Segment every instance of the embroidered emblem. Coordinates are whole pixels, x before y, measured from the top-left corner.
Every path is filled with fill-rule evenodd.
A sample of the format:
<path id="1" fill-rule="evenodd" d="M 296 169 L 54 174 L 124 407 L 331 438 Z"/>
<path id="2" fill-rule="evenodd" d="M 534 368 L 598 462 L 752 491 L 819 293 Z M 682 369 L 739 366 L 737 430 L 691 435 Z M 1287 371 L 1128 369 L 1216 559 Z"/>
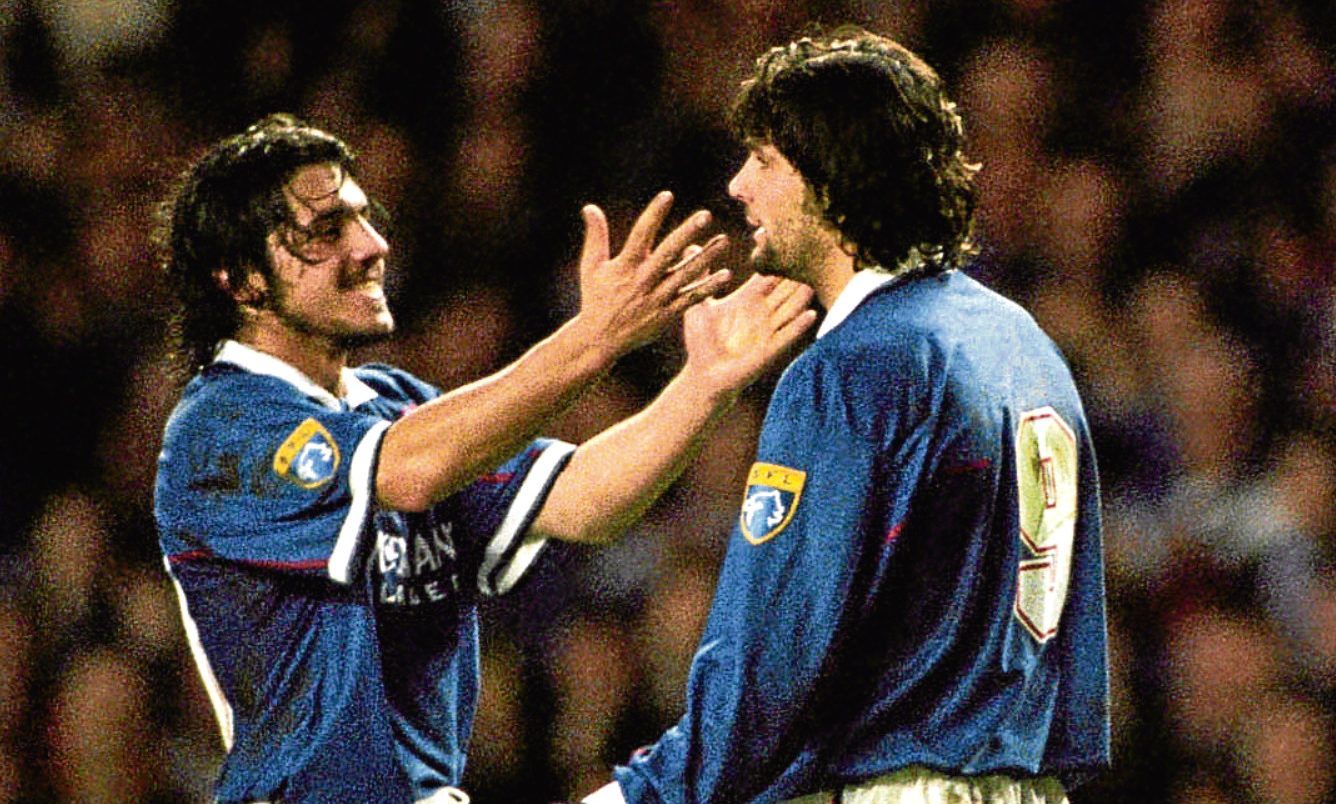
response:
<path id="1" fill-rule="evenodd" d="M 339 466 L 339 450 L 331 434 L 314 418 L 308 418 L 292 432 L 279 448 L 274 457 L 273 468 L 276 473 L 304 488 L 311 489 L 321 486 L 332 479 Z"/>
<path id="2" fill-rule="evenodd" d="M 751 544 L 758 545 L 774 537 L 787 527 L 795 514 L 804 485 L 806 475 L 804 471 L 767 463 L 756 462 L 750 470 L 740 516 L 740 527 L 743 535 Z"/>

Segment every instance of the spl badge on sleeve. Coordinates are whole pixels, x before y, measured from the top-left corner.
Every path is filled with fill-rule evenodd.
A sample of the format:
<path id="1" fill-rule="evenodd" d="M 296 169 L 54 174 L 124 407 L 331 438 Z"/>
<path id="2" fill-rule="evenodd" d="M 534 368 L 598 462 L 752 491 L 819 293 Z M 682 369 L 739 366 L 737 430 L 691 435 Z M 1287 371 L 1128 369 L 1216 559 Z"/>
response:
<path id="1" fill-rule="evenodd" d="M 773 464 L 758 462 L 751 467 L 740 515 L 740 527 L 743 535 L 752 545 L 758 545 L 776 536 L 790 523 L 796 511 L 806 478 L 804 471 Z"/>
<path id="2" fill-rule="evenodd" d="M 339 453 L 337 444 L 326 428 L 313 418 L 307 418 L 280 446 L 274 457 L 273 468 L 276 473 L 304 488 L 313 489 L 332 479 L 339 465 Z"/>

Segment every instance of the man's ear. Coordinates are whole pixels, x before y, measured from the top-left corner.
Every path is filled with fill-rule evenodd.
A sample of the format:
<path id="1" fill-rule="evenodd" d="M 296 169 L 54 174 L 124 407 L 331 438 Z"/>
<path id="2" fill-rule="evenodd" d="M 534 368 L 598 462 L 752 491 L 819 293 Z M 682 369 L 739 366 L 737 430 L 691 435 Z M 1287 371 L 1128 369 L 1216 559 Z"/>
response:
<path id="1" fill-rule="evenodd" d="M 230 296 L 240 305 L 254 307 L 262 304 L 267 297 L 267 283 L 263 275 L 258 270 L 245 271 L 238 283 L 236 274 L 226 268 L 218 268 L 213 271 L 213 278 L 218 287 Z"/>

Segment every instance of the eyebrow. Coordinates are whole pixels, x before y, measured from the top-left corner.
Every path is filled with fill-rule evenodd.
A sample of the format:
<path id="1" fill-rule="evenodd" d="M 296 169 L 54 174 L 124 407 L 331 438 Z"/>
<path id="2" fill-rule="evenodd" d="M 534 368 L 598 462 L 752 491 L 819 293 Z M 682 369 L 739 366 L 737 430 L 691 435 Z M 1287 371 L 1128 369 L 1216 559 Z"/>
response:
<path id="1" fill-rule="evenodd" d="M 336 204 L 314 215 L 308 226 L 321 222 L 346 216 L 350 214 L 358 214 L 369 208 L 369 203 L 363 203 L 355 205 L 341 199 Z"/>
<path id="2" fill-rule="evenodd" d="M 360 199 L 358 203 L 351 203 L 341 195 L 343 184 L 333 193 L 323 195 L 316 199 L 305 200 L 290 192 L 294 206 L 292 223 L 302 229 L 308 229 L 327 222 L 365 213 L 372 206 L 370 198 L 363 192 L 359 193 Z M 304 224 L 300 223 L 295 214 L 298 206 L 312 212 L 312 218 Z M 319 211 L 315 209 L 311 202 L 332 196 L 334 200 L 331 206 Z"/>

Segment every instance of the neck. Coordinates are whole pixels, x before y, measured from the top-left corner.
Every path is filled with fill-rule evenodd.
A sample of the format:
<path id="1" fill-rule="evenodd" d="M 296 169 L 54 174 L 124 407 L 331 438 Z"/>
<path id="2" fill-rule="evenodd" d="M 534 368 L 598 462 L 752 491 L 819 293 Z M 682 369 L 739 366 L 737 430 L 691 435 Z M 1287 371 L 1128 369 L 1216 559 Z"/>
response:
<path id="1" fill-rule="evenodd" d="M 337 397 L 342 395 L 342 370 L 347 364 L 349 350 L 345 347 L 330 343 L 328 339 L 287 329 L 258 326 L 243 327 L 235 339 L 249 346 L 286 362 L 303 373 L 314 382 Z"/>
<path id="2" fill-rule="evenodd" d="M 828 311 L 855 274 L 855 258 L 839 249 L 835 249 L 822 264 L 818 270 L 813 271 L 808 283 L 810 284 L 820 305 Z"/>

